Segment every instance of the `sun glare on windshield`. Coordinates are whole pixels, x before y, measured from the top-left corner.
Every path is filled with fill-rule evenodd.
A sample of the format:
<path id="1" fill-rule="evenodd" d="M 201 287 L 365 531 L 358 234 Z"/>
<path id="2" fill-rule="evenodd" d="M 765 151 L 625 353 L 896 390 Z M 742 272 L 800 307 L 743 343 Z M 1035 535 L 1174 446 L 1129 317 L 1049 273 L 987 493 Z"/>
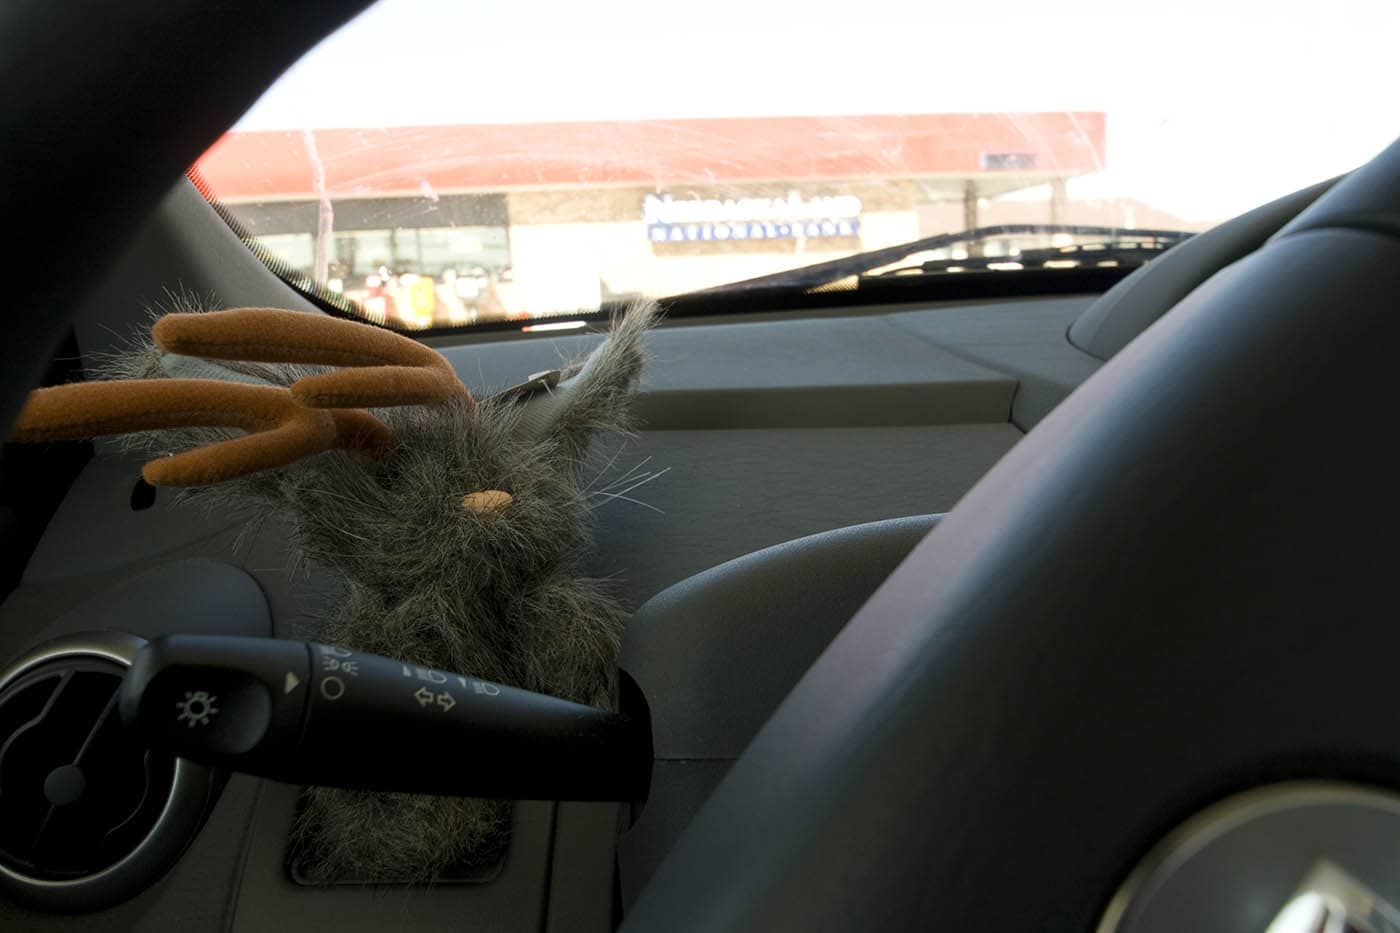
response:
<path id="1" fill-rule="evenodd" d="M 1074 250 L 1102 239 L 1056 226 L 1200 230 L 1264 196 L 1280 195 L 1370 156 L 1371 138 L 1353 130 L 1331 150 L 1301 149 L 1299 123 L 1333 122 L 1336 103 L 1319 118 L 1316 70 L 1305 92 L 1284 75 L 1273 96 L 1226 100 L 1210 90 L 1211 56 L 1187 64 L 1183 50 L 1219 51 L 1198 29 L 1152 22 L 1145 4 L 1077 25 L 1036 5 L 1012 3 L 1025 17 L 883 2 L 855 17 L 819 7 L 789 21 L 767 46 L 700 17 L 679 45 L 676 30 L 637 7 L 635 20 L 601 20 L 553 5 L 537 19 L 491 5 L 384 1 L 307 57 L 192 168 L 192 175 L 264 257 L 294 282 L 390 326 L 419 329 L 586 313 L 631 296 L 693 292 L 958 231 L 1022 229 L 940 246 L 920 256 L 922 273 L 1019 272 L 1046 250 Z M 1272 32 L 1300 42 L 1316 24 L 1273 3 Z M 1170 55 L 1112 40 L 1150 26 L 1181 47 Z M 893 15 L 953 26 L 960 45 L 938 31 L 890 30 Z M 1233 69 L 1262 74 L 1269 53 L 1240 45 Z M 1038 259 L 1040 269 L 1074 269 L 1080 253 Z M 1220 180 L 1241 165 L 1253 171 L 1237 192 Z M 774 11 L 736 5 L 730 14 L 762 21 Z M 708 39 L 731 55 L 694 57 Z M 1142 69 L 1156 56 L 1177 63 L 1174 71 Z M 1116 254 L 1098 266 L 1146 261 Z M 1202 16 L 1220 17 L 1210 6 L 1187 4 Z"/>

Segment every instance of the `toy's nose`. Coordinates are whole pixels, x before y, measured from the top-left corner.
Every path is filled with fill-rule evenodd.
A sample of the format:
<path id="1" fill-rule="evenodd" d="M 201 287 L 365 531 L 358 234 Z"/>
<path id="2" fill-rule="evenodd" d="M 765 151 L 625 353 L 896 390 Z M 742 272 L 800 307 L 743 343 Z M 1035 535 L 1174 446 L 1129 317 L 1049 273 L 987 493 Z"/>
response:
<path id="1" fill-rule="evenodd" d="M 484 490 L 465 495 L 462 500 L 462 505 L 465 509 L 480 514 L 498 513 L 504 511 L 514 499 L 510 493 L 500 490 Z"/>

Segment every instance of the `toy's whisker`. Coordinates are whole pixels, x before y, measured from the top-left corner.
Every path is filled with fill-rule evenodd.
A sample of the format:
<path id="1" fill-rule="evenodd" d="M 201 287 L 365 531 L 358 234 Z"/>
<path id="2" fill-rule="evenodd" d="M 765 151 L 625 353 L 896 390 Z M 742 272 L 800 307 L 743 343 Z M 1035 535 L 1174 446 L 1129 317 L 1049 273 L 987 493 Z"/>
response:
<path id="1" fill-rule="evenodd" d="M 607 473 L 618 459 L 625 449 L 625 445 L 619 445 L 613 455 L 603 467 L 599 469 L 593 478 L 585 488 L 585 491 L 591 490 Z"/>
<path id="2" fill-rule="evenodd" d="M 631 485 L 622 490 L 620 494 L 626 494 L 652 481 L 668 472 L 671 468 L 667 467 L 661 470 L 647 473 Z M 598 491 L 596 494 L 608 494 L 613 487 L 607 487 L 606 489 Z"/>
<path id="3" fill-rule="evenodd" d="M 609 499 L 617 499 L 630 502 L 664 515 L 665 511 L 652 505 L 630 497 L 621 494 L 600 492 L 594 494 L 603 496 Z M 590 511 L 594 508 L 599 506 L 590 507 Z"/>
<path id="4" fill-rule="evenodd" d="M 651 457 L 647 457 L 631 469 L 603 488 L 608 489 L 614 489 L 618 486 L 623 485 L 636 479 L 641 476 L 651 475 L 651 471 L 642 471 L 641 469 L 646 463 L 650 461 Z"/>
<path id="5" fill-rule="evenodd" d="M 626 483 L 640 480 L 644 481 L 652 475 L 651 473 L 645 473 L 630 478 L 612 483 L 600 489 L 587 491 L 586 495 L 591 496 L 609 492 L 621 491 L 626 492 L 626 488 L 619 488 L 625 486 Z"/>
<path id="6" fill-rule="evenodd" d="M 639 473 L 642 467 L 653 458 L 648 456 L 610 484 L 601 488 L 609 490 L 614 489 L 618 486 L 623 485 L 631 481 L 640 475 L 651 475 L 648 473 Z"/>
<path id="7" fill-rule="evenodd" d="M 640 461 L 619 480 L 619 482 L 624 481 L 629 476 L 640 471 L 642 468 L 654 458 L 650 455 L 649 455 Z"/>

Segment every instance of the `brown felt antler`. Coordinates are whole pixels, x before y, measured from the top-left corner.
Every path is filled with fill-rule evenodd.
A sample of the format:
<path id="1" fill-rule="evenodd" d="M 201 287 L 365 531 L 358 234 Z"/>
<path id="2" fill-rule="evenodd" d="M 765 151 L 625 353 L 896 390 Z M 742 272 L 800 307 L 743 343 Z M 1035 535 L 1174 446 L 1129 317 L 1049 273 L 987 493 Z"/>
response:
<path id="1" fill-rule="evenodd" d="M 250 432 L 246 435 L 149 462 L 143 467 L 142 476 L 151 484 L 178 486 L 211 484 L 285 465 L 306 456 L 339 447 L 371 453 L 393 444 L 393 432 L 366 411 L 312 409 L 298 403 L 288 389 L 204 379 L 154 379 L 78 383 L 33 391 L 21 413 L 12 439 L 23 443 L 75 439 L 156 429 L 190 427 L 235 427 Z"/>
<path id="2" fill-rule="evenodd" d="M 179 427 L 235 427 L 249 434 L 147 463 L 141 473 L 152 484 L 188 486 L 215 483 L 290 464 L 299 458 L 340 447 L 373 456 L 395 443 L 392 430 L 359 406 L 395 406 L 472 399 L 440 354 L 410 339 L 366 325 L 315 315 L 272 309 L 236 309 L 198 314 L 171 314 L 158 321 L 151 331 L 158 346 L 170 352 L 225 360 L 342 365 L 360 368 L 305 377 L 289 388 L 200 379 L 153 379 L 78 383 L 34 391 L 21 413 L 12 439 L 23 442 L 42 442 Z"/>
<path id="3" fill-rule="evenodd" d="M 284 363 L 310 363 L 354 368 L 302 378 L 290 388 L 301 403 L 316 408 L 377 407 L 440 403 L 458 397 L 472 405 L 472 397 L 443 356 L 430 348 L 404 336 L 366 324 L 324 316 L 264 308 L 245 308 L 211 313 L 171 314 L 160 319 L 151 331 L 157 345 L 170 352 L 213 359 Z"/>

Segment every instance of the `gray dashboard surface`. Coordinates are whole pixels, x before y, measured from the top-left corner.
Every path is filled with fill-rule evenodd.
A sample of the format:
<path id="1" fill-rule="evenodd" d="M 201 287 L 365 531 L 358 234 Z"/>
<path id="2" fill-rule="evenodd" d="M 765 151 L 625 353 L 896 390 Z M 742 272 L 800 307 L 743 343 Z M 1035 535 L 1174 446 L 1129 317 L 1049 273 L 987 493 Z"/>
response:
<path id="1" fill-rule="evenodd" d="M 1009 375 L 964 359 L 898 323 L 895 315 L 877 314 L 781 320 L 732 321 L 719 326 L 677 320 L 652 333 L 648 345 L 650 360 L 637 413 L 648 429 L 815 427 L 1005 422 L 1017 383 Z M 526 375 L 583 356 L 600 338 L 582 336 L 551 341 L 515 340 L 498 344 L 488 356 L 476 346 L 441 347 L 473 392 L 513 385 Z"/>
<path id="2" fill-rule="evenodd" d="M 733 762 L 790 690 L 865 601 L 937 522 L 938 516 L 920 516 L 865 524 L 793 540 L 731 561 L 668 588 L 638 609 L 629 626 L 618 663 L 647 701 L 655 759 L 650 793 L 638 819 L 619 840 L 619 875 L 624 903 L 630 903 Z"/>
<path id="3" fill-rule="evenodd" d="M 891 314 L 891 322 L 969 361 L 1015 377 L 1018 383 L 1009 420 L 1024 431 L 1028 431 L 1103 364 L 1070 343 L 1065 334 L 1092 302 L 1081 296 L 1061 298 L 1040 298 L 960 305 L 941 308 L 935 313 L 915 311 Z"/>

